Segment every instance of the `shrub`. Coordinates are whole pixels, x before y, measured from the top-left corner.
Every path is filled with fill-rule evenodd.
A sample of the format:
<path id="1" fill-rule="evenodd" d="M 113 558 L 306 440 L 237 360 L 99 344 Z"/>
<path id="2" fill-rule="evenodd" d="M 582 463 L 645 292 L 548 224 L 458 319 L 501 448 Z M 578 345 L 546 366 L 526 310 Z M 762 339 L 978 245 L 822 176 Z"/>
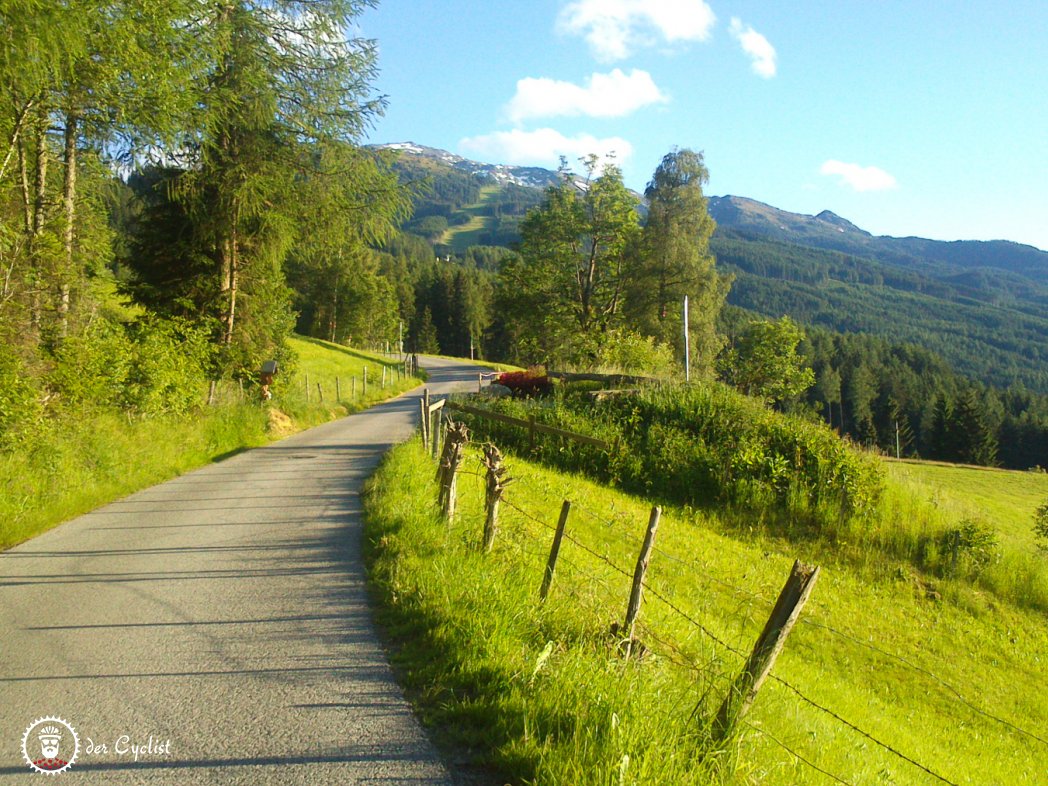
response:
<path id="1" fill-rule="evenodd" d="M 41 407 L 38 400 L 37 392 L 28 380 L 28 375 L 23 366 L 16 357 L 5 352 L 0 354 L 0 450 L 10 449 L 19 443 L 30 432 L 41 417 Z"/>
<path id="2" fill-rule="evenodd" d="M 999 540 L 995 531 L 985 524 L 972 519 L 966 519 L 957 527 L 948 529 L 940 536 L 937 550 L 944 563 L 941 567 L 941 572 L 950 575 L 967 575 L 976 576 L 1001 558 Z"/>
<path id="3" fill-rule="evenodd" d="M 504 372 L 497 377 L 496 382 L 511 390 L 515 396 L 524 397 L 536 397 L 546 395 L 552 392 L 552 384 L 545 372 L 537 369 L 530 369 L 525 371 L 509 372 Z"/>
<path id="4" fill-rule="evenodd" d="M 841 516 L 866 516 L 874 510 L 883 488 L 883 472 L 877 461 L 849 447 L 825 426 L 773 412 L 721 385 L 650 388 L 635 396 L 619 396 L 595 403 L 586 395 L 557 395 L 553 402 L 492 401 L 492 407 L 522 419 L 532 414 L 538 421 L 623 446 L 617 455 L 610 456 L 598 448 L 555 439 L 539 439 L 534 447 L 536 456 L 560 468 L 583 472 L 631 490 L 686 505 L 729 504 L 805 512 L 824 525 L 836 524 Z M 528 437 L 523 429 L 472 419 L 473 428 L 507 446 L 525 447 Z"/>
<path id="5" fill-rule="evenodd" d="M 1048 554 L 1048 500 L 1045 500 L 1038 508 L 1035 513 L 1034 532 L 1038 547 L 1046 554 Z"/>
<path id="6" fill-rule="evenodd" d="M 182 320 L 165 320 L 153 318 L 134 323 L 127 328 L 133 343 L 133 353 L 127 372 L 124 406 L 141 414 L 184 413 L 202 402 L 203 384 L 210 359 L 211 349 L 206 332 Z"/>

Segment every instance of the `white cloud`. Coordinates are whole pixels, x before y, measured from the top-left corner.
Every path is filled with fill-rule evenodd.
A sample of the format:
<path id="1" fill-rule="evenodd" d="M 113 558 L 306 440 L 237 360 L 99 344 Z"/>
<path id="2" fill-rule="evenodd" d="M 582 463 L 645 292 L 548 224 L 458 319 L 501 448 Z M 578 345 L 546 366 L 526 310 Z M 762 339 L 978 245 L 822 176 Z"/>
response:
<path id="1" fill-rule="evenodd" d="M 621 117 L 649 104 L 668 102 L 669 98 L 657 86 L 648 72 L 635 69 L 627 75 L 618 68 L 606 74 L 596 73 L 589 77 L 585 86 L 546 78 L 525 78 L 518 81 L 516 93 L 504 110 L 508 119 L 515 123 L 531 118 L 564 116 Z"/>
<path id="2" fill-rule="evenodd" d="M 753 71 L 764 78 L 771 78 L 775 76 L 777 71 L 776 59 L 777 55 L 774 48 L 764 35 L 757 32 L 750 26 L 744 26 L 740 19 L 732 18 L 730 26 L 730 33 L 740 44 L 742 49 L 751 59 Z"/>
<path id="3" fill-rule="evenodd" d="M 716 18 L 710 7 L 702 0 L 575 0 L 564 7 L 558 18 L 557 28 L 560 33 L 584 36 L 594 57 L 604 62 L 624 59 L 636 49 L 660 44 L 708 39 Z"/>
<path id="4" fill-rule="evenodd" d="M 544 128 L 531 131 L 515 130 L 465 138 L 459 142 L 459 151 L 490 161 L 507 164 L 541 166 L 554 168 L 558 165 L 560 156 L 565 156 L 572 164 L 578 158 L 594 154 L 601 158 L 613 154 L 618 164 L 632 155 L 633 149 L 629 142 L 619 137 L 597 138 L 588 134 L 579 134 L 569 138 L 554 129 Z"/>
<path id="5" fill-rule="evenodd" d="M 868 191 L 889 190 L 894 188 L 898 185 L 895 177 L 880 168 L 872 166 L 864 167 L 858 164 L 841 162 L 836 160 L 827 160 L 820 168 L 820 174 L 840 177 L 840 183 L 846 184 L 857 191 Z"/>

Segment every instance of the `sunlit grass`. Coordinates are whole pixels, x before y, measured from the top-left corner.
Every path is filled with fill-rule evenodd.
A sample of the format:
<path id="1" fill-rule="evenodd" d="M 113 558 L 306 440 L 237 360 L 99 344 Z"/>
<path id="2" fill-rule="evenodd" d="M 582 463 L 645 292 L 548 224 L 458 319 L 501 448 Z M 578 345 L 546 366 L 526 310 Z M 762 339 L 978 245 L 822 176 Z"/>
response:
<path id="1" fill-rule="evenodd" d="M 512 478 L 493 554 L 479 554 L 483 489 L 474 453 L 460 480 L 460 515 L 450 528 L 434 517 L 433 465 L 415 442 L 395 449 L 376 476 L 367 495 L 369 568 L 397 668 L 423 718 L 456 760 L 469 759 L 495 782 L 547 784 L 701 784 L 705 783 L 816 784 L 835 782 L 778 745 L 777 739 L 809 762 L 853 784 L 920 784 L 941 782 L 869 740 L 773 681 L 762 691 L 734 750 L 718 753 L 709 747 L 702 722 L 718 705 L 765 620 L 794 557 L 824 565 L 813 597 L 774 672 L 810 698 L 956 784 L 1036 784 L 1048 770 L 1048 747 L 980 713 L 979 709 L 1046 737 L 1048 696 L 1032 687 L 1045 674 L 1048 631 L 1042 614 L 970 592 L 937 596 L 910 570 L 887 571 L 827 559 L 826 544 L 783 541 L 757 526 L 749 534 L 714 511 L 667 510 L 660 525 L 649 585 L 692 619 L 686 619 L 648 592 L 638 635 L 652 652 L 640 661 L 624 662 L 617 654 L 608 627 L 624 615 L 630 579 L 603 560 L 631 573 L 651 503 L 520 459 L 507 459 Z M 538 588 L 561 498 L 575 502 L 568 532 L 598 556 L 565 542 L 550 601 L 538 603 Z M 978 709 L 965 705 L 944 681 Z"/>
<path id="2" fill-rule="evenodd" d="M 935 506 L 945 509 L 955 518 L 976 517 L 984 520 L 1000 533 L 1003 544 L 1030 553 L 1036 551 L 1033 531 L 1034 515 L 1038 506 L 1048 500 L 1048 473 L 1027 471 L 1023 472 L 928 463 L 887 461 L 890 475 Z"/>
<path id="3" fill-rule="evenodd" d="M 121 413 L 108 412 L 84 414 L 45 424 L 44 430 L 18 451 L 0 455 L 0 550 L 33 537 L 66 520 L 131 493 L 239 451 L 360 409 L 418 385 L 418 380 L 387 373 L 387 386 L 381 386 L 381 367 L 393 361 L 374 354 L 357 352 L 324 342 L 295 338 L 289 342 L 299 358 L 296 373 L 288 383 L 277 384 L 274 399 L 265 408 L 256 399 L 258 388 L 226 382 L 219 386 L 215 407 L 201 407 L 194 415 L 132 419 Z M 351 395 L 351 382 L 340 401 L 334 399 L 334 377 L 349 380 L 356 374 L 360 379 L 366 363 L 372 381 L 365 396 L 361 380 L 356 396 Z M 304 380 L 307 373 L 313 386 L 318 382 L 330 393 L 321 404 L 315 394 L 306 403 Z M 276 419 L 269 412 L 281 412 L 287 416 Z"/>

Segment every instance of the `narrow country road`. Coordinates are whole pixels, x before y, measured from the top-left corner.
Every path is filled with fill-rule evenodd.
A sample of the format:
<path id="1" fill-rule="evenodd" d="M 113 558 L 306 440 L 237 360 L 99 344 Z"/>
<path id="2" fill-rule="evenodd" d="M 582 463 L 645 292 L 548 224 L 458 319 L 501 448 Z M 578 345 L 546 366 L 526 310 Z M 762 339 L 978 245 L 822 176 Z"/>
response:
<path id="1" fill-rule="evenodd" d="M 59 778 L 74 784 L 449 784 L 450 779 L 401 695 L 371 622 L 361 554 L 361 486 L 388 448 L 409 436 L 417 420 L 420 389 L 369 410 L 209 466 L 94 511 L 0 555 L 0 783 L 41 783 L 22 756 L 22 739 L 29 726 L 45 715 L 63 719 L 76 731 L 81 749 L 75 763 Z M 431 358 L 426 364 L 431 394 L 475 389 L 478 367 Z M 26 744 L 33 761 L 42 758 L 38 727 Z M 72 754 L 72 735 L 63 731 L 58 760 Z"/>

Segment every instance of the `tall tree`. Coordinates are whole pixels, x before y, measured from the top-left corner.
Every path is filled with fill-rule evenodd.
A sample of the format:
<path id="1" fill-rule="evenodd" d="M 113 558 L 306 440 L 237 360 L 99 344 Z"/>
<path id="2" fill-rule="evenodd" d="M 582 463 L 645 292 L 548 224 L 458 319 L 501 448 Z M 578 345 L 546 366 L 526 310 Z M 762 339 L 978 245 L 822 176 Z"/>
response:
<path id="1" fill-rule="evenodd" d="M 560 184 L 549 189 L 544 204 L 530 212 L 521 225 L 520 256 L 505 259 L 500 274 L 500 297 L 502 316 L 510 325 L 520 352 L 526 357 L 562 361 L 585 355 L 609 330 L 622 322 L 625 291 L 635 258 L 631 252 L 640 233 L 635 199 L 624 186 L 619 167 L 591 156 L 585 160 L 586 177 L 580 184 L 562 160 Z"/>
<path id="2" fill-rule="evenodd" d="M 218 342 L 225 347 L 224 361 L 227 373 L 255 366 L 262 354 L 271 354 L 291 323 L 290 296 L 283 284 L 283 260 L 295 241 L 305 185 L 320 177 L 339 177 L 339 166 L 329 167 L 325 155 L 316 155 L 317 149 L 354 144 L 382 108 L 382 101 L 370 96 L 370 83 L 376 72 L 374 42 L 361 39 L 346 40 L 345 33 L 368 0 L 228 0 L 203 3 L 193 25 L 212 61 L 196 93 L 197 114 L 191 131 L 176 152 L 182 155 L 186 171 L 180 182 L 180 196 L 196 229 L 202 253 L 213 261 L 219 325 Z M 367 203 L 358 206 L 361 215 L 369 215 Z"/>
<path id="3" fill-rule="evenodd" d="M 777 404 L 799 395 L 814 384 L 814 373 L 797 349 L 805 334 L 797 324 L 785 316 L 776 321 L 760 320 L 752 322 L 738 338 L 735 345 L 722 353 L 720 360 L 723 377 L 745 394 L 762 398 Z"/>
<path id="4" fill-rule="evenodd" d="M 640 264 L 634 269 L 630 290 L 630 319 L 642 332 L 678 349 L 678 355 L 683 348 L 682 300 L 686 294 L 689 298 L 691 365 L 699 374 L 709 373 L 723 342 L 716 332 L 716 322 L 730 286 L 731 278 L 718 273 L 708 244 L 716 225 L 709 214 L 703 188 L 710 178 L 701 153 L 686 149 L 674 149 L 662 159 L 645 191 L 649 211 L 642 235 Z"/>

